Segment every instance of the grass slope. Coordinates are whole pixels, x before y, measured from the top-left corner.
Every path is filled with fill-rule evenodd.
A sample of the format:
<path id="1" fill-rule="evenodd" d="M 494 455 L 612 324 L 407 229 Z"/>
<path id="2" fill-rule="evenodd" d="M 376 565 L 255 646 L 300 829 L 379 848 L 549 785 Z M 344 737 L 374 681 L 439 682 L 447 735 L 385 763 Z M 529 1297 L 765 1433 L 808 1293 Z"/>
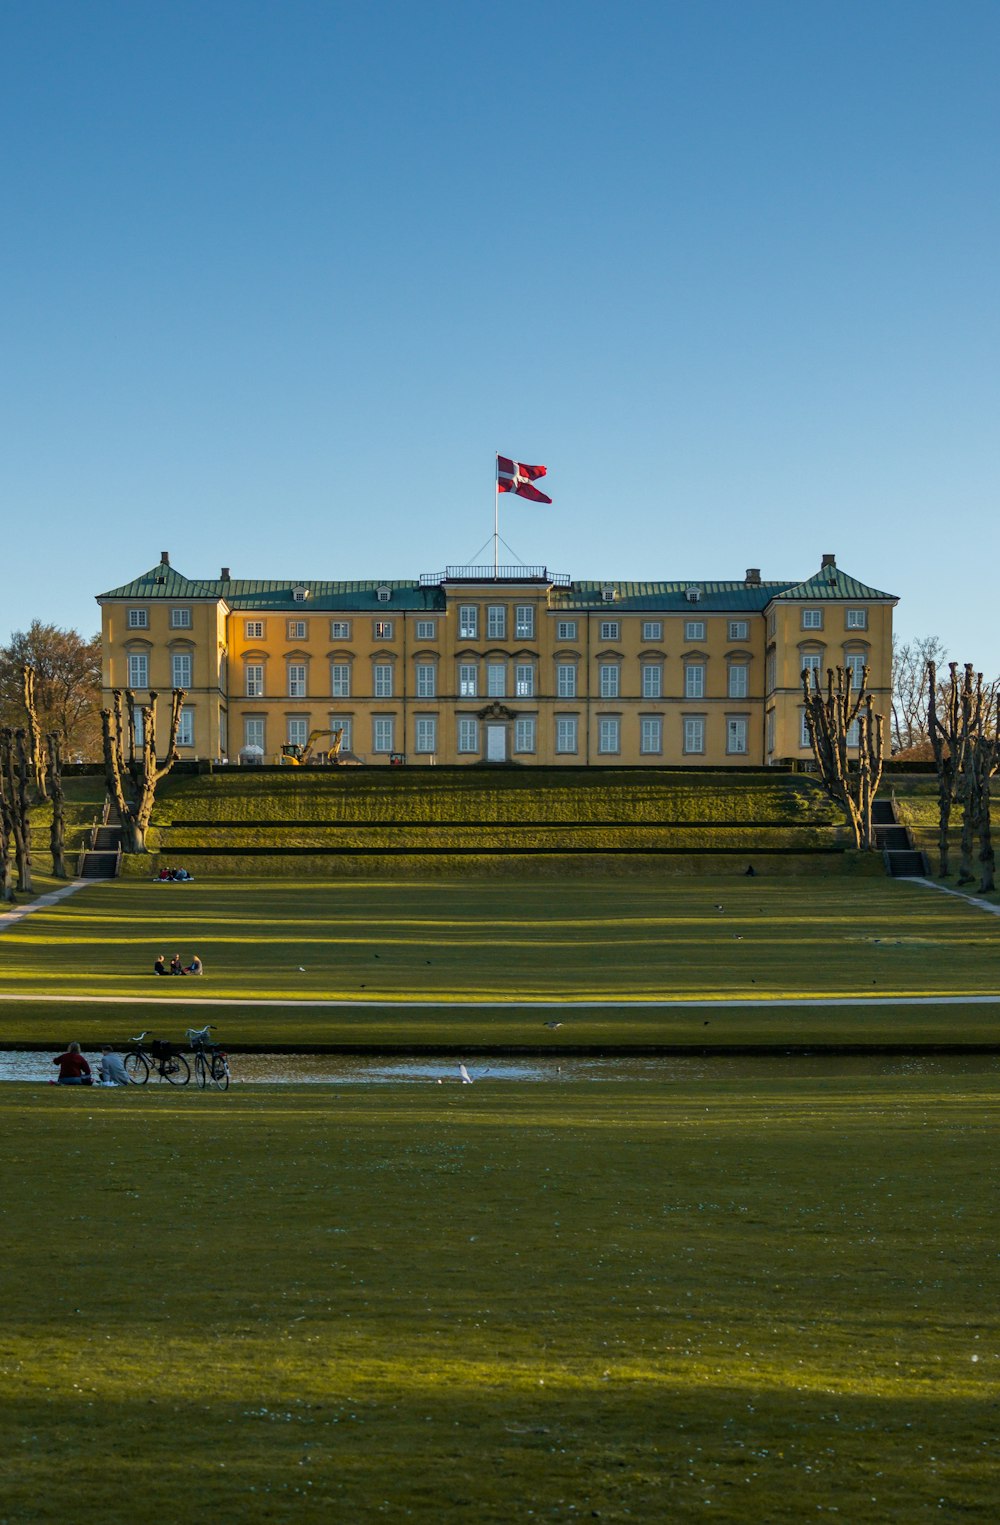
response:
<path id="1" fill-rule="evenodd" d="M 0 1001 L 0 1041 L 119 1041 L 141 1027 L 166 1029 L 177 1038 L 187 1025 L 213 1019 L 229 1043 L 464 1045 L 578 1045 L 823 1042 L 989 1042 L 998 1040 L 1000 921 L 962 902 L 907 883 L 723 879 L 658 883 L 576 878 L 547 884 L 482 881 L 311 883 L 197 881 L 189 886 L 123 882 L 97 885 L 22 920 L 0 936 L 3 993 L 20 999 Z M 804 998 L 954 995 L 998 996 L 992 1007 L 795 1007 Z M 665 1012 L 635 1006 L 644 1001 L 705 998 L 784 1001 L 786 1006 Z M 208 973 L 201 980 L 157 980 L 150 972 L 155 953 L 200 953 Z M 542 1026 L 554 1013 L 509 1006 L 511 1001 L 592 1001 L 592 1009 L 564 1011 L 558 1032 Z M 136 1009 L 73 1002 L 80 995 L 139 998 Z M 172 1006 L 178 1000 L 233 999 L 223 1011 Z M 335 1010 L 304 1005 L 310 999 L 343 1001 Z M 276 1007 L 240 1006 L 249 998 L 275 1001 Z M 59 1007 L 31 998 L 60 997 Z"/>
<path id="2" fill-rule="evenodd" d="M 0 1098 L 0 1147 L 7 1162 L 2 1417 L 5 1521 L 246 1525 L 297 1520 L 467 1522 L 724 1519 L 732 1525 L 794 1525 L 828 1511 L 847 1521 L 994 1520 L 1000 1317 L 992 1185 L 982 1163 L 995 1152 L 1000 1106 L 995 1079 L 900 1077 L 896 1079 L 720 1081 L 709 1076 L 690 1084 L 391 1088 L 319 1093 L 285 1087 L 230 1093 L 86 1093 L 8 1085 Z"/>

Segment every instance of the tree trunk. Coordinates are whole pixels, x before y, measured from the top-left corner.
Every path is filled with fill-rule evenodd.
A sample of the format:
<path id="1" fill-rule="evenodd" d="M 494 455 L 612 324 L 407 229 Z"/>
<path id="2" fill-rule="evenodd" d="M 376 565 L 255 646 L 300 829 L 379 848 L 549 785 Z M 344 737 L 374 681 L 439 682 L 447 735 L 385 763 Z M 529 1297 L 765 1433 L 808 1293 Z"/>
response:
<path id="1" fill-rule="evenodd" d="M 6 749 L 8 732 L 0 732 L 0 903 L 10 903 L 14 898 L 13 884 L 10 865 L 10 845 L 13 835 L 13 815 L 7 787 Z"/>
<path id="2" fill-rule="evenodd" d="M 121 820 L 123 852 L 146 853 L 146 834 L 150 823 L 157 786 L 180 758 L 176 744 L 185 692 L 173 689 L 167 752 L 162 764 L 157 763 L 155 744 L 156 693 L 151 690 L 148 705 L 142 707 L 142 743 L 137 750 L 134 694 L 127 689 L 123 696 L 121 690 L 114 690 L 112 709 L 101 712 L 104 759 L 107 786 Z"/>
<path id="3" fill-rule="evenodd" d="M 35 669 L 29 662 L 22 667 L 22 687 L 23 701 L 27 719 L 27 745 L 32 779 L 40 799 L 46 800 L 46 775 L 41 734 L 39 725 L 36 698 Z"/>
<path id="4" fill-rule="evenodd" d="M 64 795 L 62 784 L 61 740 L 58 733 L 54 732 L 46 736 L 47 785 L 52 806 L 52 814 L 50 830 L 50 843 L 53 875 L 58 878 L 68 878 L 65 863 L 64 838 L 65 834 Z"/>

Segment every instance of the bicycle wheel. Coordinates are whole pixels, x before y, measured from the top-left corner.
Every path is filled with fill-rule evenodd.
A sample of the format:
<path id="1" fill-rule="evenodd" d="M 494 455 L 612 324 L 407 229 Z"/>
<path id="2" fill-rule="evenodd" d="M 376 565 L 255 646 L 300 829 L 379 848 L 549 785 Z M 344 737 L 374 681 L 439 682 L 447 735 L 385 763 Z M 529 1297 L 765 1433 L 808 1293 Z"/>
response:
<path id="1" fill-rule="evenodd" d="M 190 1067 L 185 1056 L 179 1054 L 163 1061 L 161 1068 L 161 1075 L 171 1084 L 180 1086 L 187 1085 L 190 1079 Z"/>
<path id="2" fill-rule="evenodd" d="M 207 1086 L 210 1075 L 210 1067 L 206 1056 L 203 1052 L 197 1051 L 194 1058 L 194 1068 L 195 1078 L 199 1088 L 203 1089 Z"/>
<path id="3" fill-rule="evenodd" d="M 137 1052 L 130 1052 L 124 1056 L 124 1067 L 133 1084 L 145 1084 L 149 1077 L 149 1066 L 144 1056 Z"/>
<path id="4" fill-rule="evenodd" d="M 230 1074 L 227 1060 L 224 1056 L 216 1054 L 212 1056 L 211 1065 L 211 1079 L 218 1089 L 225 1091 L 228 1087 L 230 1082 Z"/>

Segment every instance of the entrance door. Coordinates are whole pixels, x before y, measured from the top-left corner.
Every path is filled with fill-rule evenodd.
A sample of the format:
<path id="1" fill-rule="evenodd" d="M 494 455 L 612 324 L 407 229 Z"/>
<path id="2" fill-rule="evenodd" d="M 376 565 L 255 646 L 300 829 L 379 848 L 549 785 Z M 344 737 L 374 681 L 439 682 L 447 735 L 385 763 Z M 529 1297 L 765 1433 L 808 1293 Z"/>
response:
<path id="1" fill-rule="evenodd" d="M 506 726 L 502 724 L 487 724 L 486 729 L 486 760 L 492 762 L 506 762 Z"/>

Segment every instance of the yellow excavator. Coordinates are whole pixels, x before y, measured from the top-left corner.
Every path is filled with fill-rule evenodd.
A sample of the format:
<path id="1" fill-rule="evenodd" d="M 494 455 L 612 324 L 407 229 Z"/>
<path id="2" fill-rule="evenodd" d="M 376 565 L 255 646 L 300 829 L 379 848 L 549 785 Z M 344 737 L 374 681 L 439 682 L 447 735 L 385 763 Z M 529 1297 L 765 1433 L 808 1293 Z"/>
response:
<path id="1" fill-rule="evenodd" d="M 286 766 L 302 766 L 313 760 L 315 743 L 320 737 L 331 736 L 334 740 L 328 749 L 315 752 L 315 760 L 335 765 L 338 761 L 343 739 L 343 728 L 339 729 L 318 729 L 311 732 L 305 744 L 287 744 L 282 746 L 280 764 Z"/>

